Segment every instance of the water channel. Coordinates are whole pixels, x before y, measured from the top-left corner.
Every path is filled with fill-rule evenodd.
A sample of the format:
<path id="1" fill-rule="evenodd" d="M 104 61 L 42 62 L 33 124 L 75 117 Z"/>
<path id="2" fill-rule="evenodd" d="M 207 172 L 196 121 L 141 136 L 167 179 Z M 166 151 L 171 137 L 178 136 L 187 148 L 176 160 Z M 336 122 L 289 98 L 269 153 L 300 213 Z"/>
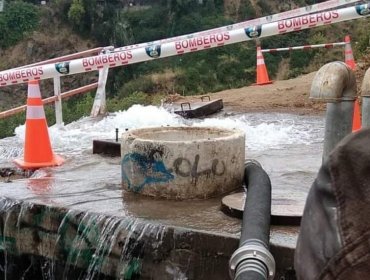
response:
<path id="1" fill-rule="evenodd" d="M 6 247 L 5 264 L 2 269 L 9 279 L 17 279 L 9 277 L 10 259 L 6 257 L 12 249 L 34 255 L 36 249 L 52 259 L 60 247 L 68 248 L 67 252 L 59 253 L 61 258 L 68 258 L 69 267 L 58 268 L 53 261 L 44 279 L 75 279 L 67 277 L 71 262 L 76 267 L 84 266 L 80 263 L 88 260 L 87 269 L 78 279 L 92 279 L 103 270 L 107 272 L 114 263 L 124 263 L 114 275 L 123 279 L 136 279 L 128 277 L 135 267 L 135 246 L 131 245 L 129 236 L 136 234 L 136 241 L 142 237 L 143 231 L 149 232 L 158 247 L 167 234 L 167 226 L 172 226 L 234 237 L 240 235 L 240 220 L 226 215 L 220 211 L 220 198 L 189 201 L 169 201 L 140 197 L 123 191 L 121 187 L 120 159 L 100 156 L 92 154 L 92 139 L 114 139 L 116 127 L 121 133 L 127 129 L 158 126 L 213 126 L 242 129 L 246 134 L 246 158 L 258 160 L 271 178 L 273 205 L 283 205 L 288 201 L 304 201 L 321 163 L 324 128 L 324 117 L 271 113 L 235 114 L 222 112 L 210 118 L 194 120 L 186 120 L 162 108 L 136 105 L 126 111 L 113 113 L 99 120 L 85 118 L 62 127 L 51 127 L 49 131 L 54 152 L 64 157 L 67 161 L 63 166 L 55 168 L 45 168 L 37 171 L 29 178 L 18 179 L 8 183 L 0 183 L 0 196 L 11 199 L 14 203 L 2 201 L 1 212 L 8 212 L 4 223 L 2 248 Z M 25 126 L 19 126 L 15 132 L 15 136 L 0 140 L 0 167 L 13 166 L 11 159 L 21 157 Z M 46 234 L 54 231 L 52 248 L 41 248 L 45 242 L 43 235 L 38 232 L 38 241 L 30 242 L 29 249 L 19 248 L 19 244 L 10 240 L 11 232 L 20 232 L 24 223 L 28 229 L 36 224 Z M 180 265 L 180 260 L 177 265 L 168 263 L 162 267 L 158 265 L 157 270 L 168 276 L 157 279 L 203 279 L 198 276 L 191 277 L 190 269 Z M 271 242 L 279 243 L 283 239 L 288 247 L 294 247 L 296 239 L 284 234 L 285 229 L 275 226 L 271 236 Z M 37 218 L 29 218 L 27 207 L 34 209 L 36 205 L 45 205 L 48 210 L 46 215 L 44 210 L 32 210 L 37 212 Z M 95 239 L 99 245 L 91 255 L 83 249 Z M 70 232 L 73 224 L 78 237 L 61 238 L 61 233 Z M 61 215 L 58 226 L 49 221 L 56 215 Z M 123 228 L 127 234 L 120 245 L 118 240 Z M 54 214 L 54 207 L 65 209 L 63 214 Z M 64 278 L 55 277 L 60 268 Z M 7 227 L 7 220 L 15 220 L 12 226 Z M 152 221 L 154 225 L 142 224 L 143 221 Z M 92 237 L 93 231 L 100 232 L 99 236 Z M 97 213 L 94 219 L 89 218 L 90 213 Z M 97 255 L 108 257 L 109 252 L 109 258 L 98 258 Z M 111 257 L 112 252 L 116 254 L 116 258 Z M 124 258 L 128 255 L 132 256 L 129 260 Z M 21 200 L 22 207 L 16 203 Z M 113 239 L 118 241 L 112 242 L 106 241 Z M 214 266 L 214 274 L 218 273 Z M 151 270 L 147 275 L 155 273 Z M 303 208 L 303 202 L 299 207 Z"/>

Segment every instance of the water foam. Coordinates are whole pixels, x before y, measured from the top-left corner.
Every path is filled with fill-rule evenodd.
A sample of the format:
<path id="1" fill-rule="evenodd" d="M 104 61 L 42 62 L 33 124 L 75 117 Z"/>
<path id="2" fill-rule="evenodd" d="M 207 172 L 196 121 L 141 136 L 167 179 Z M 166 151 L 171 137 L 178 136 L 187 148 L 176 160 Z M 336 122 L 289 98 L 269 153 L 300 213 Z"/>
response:
<path id="1" fill-rule="evenodd" d="M 119 128 L 119 135 L 127 129 L 147 127 L 168 126 L 184 126 L 188 125 L 197 126 L 212 126 L 232 129 L 233 128 L 240 129 L 246 133 L 246 147 L 250 150 L 258 150 L 281 149 L 285 148 L 290 145 L 309 145 L 318 141 L 322 141 L 323 136 L 323 121 L 321 117 L 298 116 L 286 114 L 248 114 L 220 117 L 207 118 L 200 120 L 186 120 L 160 107 L 135 105 L 125 111 L 120 111 L 109 115 L 99 120 L 85 117 L 77 121 L 61 127 L 55 125 L 49 128 L 49 133 L 54 151 L 67 155 L 70 154 L 78 154 L 92 148 L 92 139 L 115 139 L 115 129 Z M 15 133 L 17 136 L 0 140 L 0 158 L 9 158 L 19 154 L 21 149 L 25 133 L 25 126 L 23 125 L 16 128 Z"/>
<path id="2" fill-rule="evenodd" d="M 309 145 L 323 140 L 323 126 L 321 118 L 313 117 L 303 117 L 286 114 L 259 114 L 246 114 L 238 116 L 223 118 L 210 118 L 196 124 L 199 126 L 214 126 L 232 129 L 235 128 L 244 131 L 246 136 L 246 148 L 250 150 L 266 150 L 283 148 L 290 145 Z"/>

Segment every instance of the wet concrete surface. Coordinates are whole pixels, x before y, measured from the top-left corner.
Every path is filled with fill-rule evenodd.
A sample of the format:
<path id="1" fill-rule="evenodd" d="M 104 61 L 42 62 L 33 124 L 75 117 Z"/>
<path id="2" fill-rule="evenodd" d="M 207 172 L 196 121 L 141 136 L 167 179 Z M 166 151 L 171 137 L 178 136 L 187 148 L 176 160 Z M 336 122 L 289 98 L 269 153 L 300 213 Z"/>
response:
<path id="1" fill-rule="evenodd" d="M 11 182 L 6 183 L 0 180 L 0 196 L 29 204 L 46 206 L 46 208 L 59 209 L 66 211 L 79 211 L 124 220 L 128 218 L 170 227 L 182 228 L 192 232 L 199 232 L 216 237 L 212 242 L 228 241 L 228 252 L 237 245 L 240 232 L 241 220 L 227 215 L 220 210 L 222 197 L 202 200 L 174 201 L 144 197 L 124 191 L 121 186 L 121 174 L 120 159 L 91 154 L 91 138 L 96 140 L 96 135 L 89 135 L 92 126 L 88 122 L 86 131 L 81 129 L 76 132 L 71 128 L 67 129 L 65 138 L 61 138 L 55 152 L 65 154 L 66 162 L 63 166 L 52 168 L 45 168 L 34 173 L 30 178 L 10 177 Z M 242 122 L 248 123 L 246 130 L 246 158 L 258 160 L 271 178 L 273 204 L 290 201 L 298 206 L 302 212 L 307 194 L 321 163 L 322 145 L 322 127 L 319 119 L 305 118 L 296 120 L 294 116 L 283 117 L 282 121 L 274 120 L 283 116 L 268 116 L 268 124 L 262 115 L 253 115 L 245 119 L 241 118 Z M 280 225 L 272 225 L 271 230 L 271 249 L 276 259 L 278 267 L 286 269 L 293 266 L 293 254 L 299 230 L 298 226 Z M 20 157 L 20 146 L 13 148 L 14 139 L 3 139 L 0 146 L 4 159 Z M 11 162 L 3 159 L 0 163 L 0 168 L 12 166 Z M 219 124 L 228 126 L 234 124 L 234 120 L 221 120 Z M 228 256 L 223 255 L 223 265 L 227 266 Z"/>
<path id="2" fill-rule="evenodd" d="M 37 171 L 29 178 L 18 179 L 14 178 L 11 182 L 7 183 L 0 182 L 0 196 L 35 204 L 39 204 L 110 215 L 121 217 L 126 216 L 140 218 L 167 225 L 184 227 L 192 229 L 208 231 L 217 234 L 239 237 L 240 233 L 241 220 L 227 215 L 220 211 L 222 197 L 203 200 L 186 200 L 182 201 L 155 199 L 124 191 L 121 187 L 120 158 L 102 157 L 98 155 L 82 155 L 73 159 L 69 159 L 63 167 L 49 168 Z M 273 226 L 271 230 L 271 243 L 290 248 L 295 247 L 298 228 L 290 226 Z"/>
<path id="3" fill-rule="evenodd" d="M 204 279 L 209 276 L 216 280 L 228 279 L 228 260 L 237 246 L 240 234 L 241 220 L 227 215 L 220 211 L 221 197 L 203 200 L 187 200 L 182 201 L 155 199 L 124 191 L 121 187 L 120 159 L 93 155 L 81 155 L 75 158 L 70 158 L 64 166 L 36 171 L 30 178 L 14 178 L 8 183 L 0 182 L 0 197 L 11 199 L 9 203 L 15 206 L 1 212 L 3 239 L 16 241 L 13 245 L 5 245 L 9 264 L 17 267 L 19 264 L 12 263 L 12 259 L 19 257 L 33 263 L 34 257 L 46 257 L 45 263 L 52 262 L 53 267 L 58 261 L 65 261 L 62 274 L 75 275 L 75 269 L 82 269 L 88 280 L 91 275 L 103 274 L 120 279 L 117 275 L 126 267 L 134 267 L 135 253 L 139 249 L 141 266 L 140 279 Z M 277 276 L 281 277 L 289 273 L 293 263 L 293 257 L 298 231 L 298 226 L 271 226 L 271 251 L 274 255 L 277 263 Z M 90 241 L 83 241 L 94 232 L 102 232 Z M 48 270 L 52 274 L 48 279 L 60 279 L 57 272 Z M 120 252 L 132 247 L 136 248 L 125 257 L 126 253 Z M 63 234 L 66 222 L 71 219 L 74 223 L 67 222 L 67 231 Z M 75 255 L 79 256 L 75 264 L 71 263 Z M 94 230 L 95 223 L 100 229 Z M 94 260 L 97 253 L 99 262 Z M 157 246 L 154 252 L 151 246 Z"/>

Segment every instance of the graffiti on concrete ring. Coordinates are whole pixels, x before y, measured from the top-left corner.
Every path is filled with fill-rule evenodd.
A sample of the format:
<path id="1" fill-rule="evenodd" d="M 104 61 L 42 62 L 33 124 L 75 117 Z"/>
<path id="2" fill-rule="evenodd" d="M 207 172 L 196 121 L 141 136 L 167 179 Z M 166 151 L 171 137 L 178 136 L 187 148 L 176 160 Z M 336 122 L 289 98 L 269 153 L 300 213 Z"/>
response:
<path id="1" fill-rule="evenodd" d="M 127 154 L 124 156 L 121 162 L 122 177 L 122 181 L 126 182 L 129 189 L 135 192 L 140 192 L 145 186 L 150 184 L 157 183 L 168 182 L 174 179 L 174 176 L 171 172 L 171 170 L 167 169 L 164 163 L 162 158 L 161 151 L 150 151 L 149 155 L 145 155 L 135 152 Z"/>
<path id="2" fill-rule="evenodd" d="M 213 159 L 211 164 L 211 168 L 199 171 L 198 167 L 200 156 L 196 155 L 193 163 L 191 163 L 189 159 L 180 157 L 175 160 L 173 164 L 173 168 L 176 175 L 183 177 L 192 177 L 192 183 L 196 184 L 199 177 L 202 176 L 206 176 L 208 177 L 212 175 L 217 176 L 221 176 L 225 173 L 226 169 L 226 165 L 225 165 L 224 161 L 220 161 L 217 159 Z"/>

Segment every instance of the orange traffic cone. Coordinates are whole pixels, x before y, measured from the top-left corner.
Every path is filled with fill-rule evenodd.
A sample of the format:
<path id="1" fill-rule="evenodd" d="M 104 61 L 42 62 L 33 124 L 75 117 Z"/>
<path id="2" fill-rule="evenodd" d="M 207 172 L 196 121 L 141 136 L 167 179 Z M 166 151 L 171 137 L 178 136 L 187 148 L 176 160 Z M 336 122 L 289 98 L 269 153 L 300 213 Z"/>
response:
<path id="1" fill-rule="evenodd" d="M 30 81 L 28 84 L 28 97 L 27 102 L 26 125 L 24 151 L 24 160 L 20 159 L 14 160 L 15 164 L 24 169 L 34 169 L 51 166 L 61 165 L 64 161 L 64 159 L 53 153 L 49 137 L 47 124 L 39 87 L 38 81 Z"/>
<path id="2" fill-rule="evenodd" d="M 356 66 L 356 64 L 354 60 L 353 52 L 351 46 L 351 41 L 349 35 L 345 36 L 345 63 L 353 70 L 355 70 Z"/>
<path id="3" fill-rule="evenodd" d="M 263 55 L 260 46 L 257 46 L 257 80 L 256 85 L 263 85 L 270 84 L 273 82 L 269 80 L 268 73 L 265 64 Z"/>
<path id="4" fill-rule="evenodd" d="M 352 132 L 355 132 L 361 129 L 361 123 L 360 108 L 359 103 L 357 98 L 355 101 L 354 107 L 353 120 L 352 128 Z"/>

